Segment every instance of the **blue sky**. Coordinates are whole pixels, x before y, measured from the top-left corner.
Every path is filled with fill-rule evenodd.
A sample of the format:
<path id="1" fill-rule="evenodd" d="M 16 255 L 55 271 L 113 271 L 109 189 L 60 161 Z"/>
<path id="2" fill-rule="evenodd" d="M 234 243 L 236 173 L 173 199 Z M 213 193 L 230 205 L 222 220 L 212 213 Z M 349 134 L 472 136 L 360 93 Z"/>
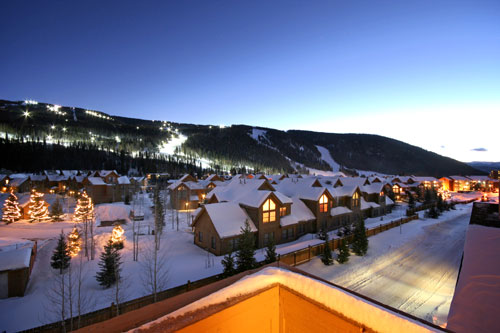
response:
<path id="1" fill-rule="evenodd" d="M 301 129 L 346 133 L 373 133 L 391 137 L 464 161 L 479 160 L 500 160 L 497 133 L 500 120 L 500 1 L 208 1 L 128 1 L 110 2 L 24 1 L 2 2 L 0 26 L 0 99 L 30 99 L 63 105 L 78 106 L 123 116 L 204 124 L 245 124 L 283 129 Z"/>

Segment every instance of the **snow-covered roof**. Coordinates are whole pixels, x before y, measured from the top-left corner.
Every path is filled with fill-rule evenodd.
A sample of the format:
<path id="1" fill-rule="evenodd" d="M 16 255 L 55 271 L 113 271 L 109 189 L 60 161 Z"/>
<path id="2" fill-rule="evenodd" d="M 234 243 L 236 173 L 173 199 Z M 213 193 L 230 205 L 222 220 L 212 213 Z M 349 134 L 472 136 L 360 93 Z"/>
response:
<path id="1" fill-rule="evenodd" d="M 357 185 L 350 185 L 346 186 L 340 186 L 335 188 L 336 193 L 334 194 L 339 197 L 348 196 L 353 196 L 355 192 L 359 189 L 359 186 Z"/>
<path id="2" fill-rule="evenodd" d="M 316 219 L 315 215 L 311 212 L 309 208 L 301 201 L 299 197 L 292 197 L 291 214 L 281 217 L 280 218 L 280 226 L 287 226 L 299 223 L 300 222 L 304 222 L 311 221 Z"/>
<path id="3" fill-rule="evenodd" d="M 385 184 L 380 182 L 374 182 L 376 183 L 371 183 L 373 184 L 363 186 L 360 188 L 363 193 L 372 194 L 377 194 L 381 192 Z"/>
<path id="4" fill-rule="evenodd" d="M 331 209 L 330 214 L 331 216 L 335 216 L 352 213 L 352 211 L 346 207 L 340 206 L 339 206 Z"/>
<path id="5" fill-rule="evenodd" d="M 228 308 L 227 299 L 235 299 L 244 295 L 251 295 L 277 284 L 284 286 L 292 290 L 295 294 L 300 295 L 307 300 L 311 300 L 325 308 L 339 314 L 348 320 L 362 325 L 370 331 L 379 332 L 400 332 L 411 333 L 436 331 L 435 328 L 395 312 L 390 309 L 374 303 L 364 298 L 317 279 L 281 268 L 267 267 L 259 271 L 244 277 L 233 284 L 208 295 L 155 320 L 140 326 L 139 329 L 159 330 L 160 326 L 175 318 L 185 319 L 200 311 L 222 305 L 219 311 Z"/>
<path id="6" fill-rule="evenodd" d="M 413 176 L 412 179 L 417 182 L 439 182 L 439 180 L 437 178 L 429 176 Z"/>
<path id="7" fill-rule="evenodd" d="M 12 187 L 18 187 L 27 181 L 29 181 L 28 180 L 27 176 L 26 178 L 12 178 L 9 184 Z"/>
<path id="8" fill-rule="evenodd" d="M 332 192 L 331 188 L 326 189 L 325 187 L 313 187 L 313 185 L 316 181 L 316 178 L 294 179 L 287 178 L 282 180 L 279 184 L 275 186 L 277 190 L 290 197 L 297 196 L 301 198 L 301 199 L 317 201 L 325 191 L 329 192 L 330 196 L 335 196 Z"/>
<path id="9" fill-rule="evenodd" d="M 106 184 L 102 178 L 98 177 L 88 177 L 88 181 L 89 181 L 91 185 L 106 185 Z"/>
<path id="10" fill-rule="evenodd" d="M 253 193 L 257 196 L 261 196 L 256 192 L 260 192 L 259 188 L 274 189 L 266 180 L 258 179 L 245 179 L 244 181 L 237 178 L 233 178 L 226 186 L 220 187 L 216 187 L 209 192 L 206 199 L 211 199 L 215 195 L 218 201 L 227 201 L 240 202 L 240 200 L 244 199 L 247 201 L 258 200 L 260 199 L 251 199 L 249 198 Z M 267 183 L 266 185 L 263 183 Z"/>
<path id="11" fill-rule="evenodd" d="M 500 304 L 500 228 L 489 227 L 478 225 L 469 225 L 466 236 L 462 266 L 455 291 L 449 311 L 447 328 L 455 332 L 490 332 L 497 331 L 500 326 L 500 318 L 499 314 Z"/>
<path id="12" fill-rule="evenodd" d="M 455 175 L 453 176 L 448 177 L 454 180 L 469 181 L 470 181 L 470 179 L 466 177 L 462 176 Z"/>
<path id="13" fill-rule="evenodd" d="M 43 181 L 47 180 L 47 176 L 45 175 L 31 175 L 30 177 L 31 181 Z"/>
<path id="14" fill-rule="evenodd" d="M 7 237 L 0 237 L 0 252 L 4 251 L 9 251 L 16 250 L 23 247 L 27 247 L 32 248 L 34 244 L 33 241 L 19 238 Z"/>
<path id="15" fill-rule="evenodd" d="M 257 229 L 252 221 L 243 208 L 241 208 L 238 204 L 230 202 L 223 202 L 225 203 L 206 204 L 204 207 L 212 222 L 220 238 L 224 238 L 236 236 L 240 234 L 242 229 L 245 225 L 245 221 L 248 221 L 252 232 L 256 232 Z"/>
<path id="16" fill-rule="evenodd" d="M 466 177 L 474 181 L 494 181 L 489 176 L 483 175 L 474 175 L 472 176 L 468 176 Z"/>
<path id="17" fill-rule="evenodd" d="M 0 271 L 4 271 L 20 269 L 29 267 L 32 250 L 31 247 L 24 247 L 19 249 L 10 251 L 0 251 Z"/>
<path id="18" fill-rule="evenodd" d="M 12 174 L 8 176 L 13 180 L 14 179 L 19 179 L 17 178 L 23 179 L 27 179 L 30 175 L 31 174 L 19 173 L 14 173 L 16 174 Z"/>
<path id="19" fill-rule="evenodd" d="M 360 202 L 361 210 L 363 210 L 371 208 L 377 208 L 381 206 L 373 202 L 367 201 L 363 198 L 361 198 Z"/>
<path id="20" fill-rule="evenodd" d="M 123 185 L 127 185 L 131 184 L 130 181 L 130 179 L 126 176 L 120 176 L 122 177 L 118 177 L 117 182 L 118 180 L 118 184 Z"/>
<path id="21" fill-rule="evenodd" d="M 115 173 L 117 175 L 119 174 L 115 171 L 117 170 L 100 170 L 99 173 L 100 176 L 103 177 L 104 177 L 112 173 Z"/>
<path id="22" fill-rule="evenodd" d="M 337 179 L 341 182 L 343 186 L 356 186 L 360 187 L 364 185 L 365 183 L 369 183 L 369 181 L 367 178 L 361 177 L 338 177 Z"/>
<path id="23" fill-rule="evenodd" d="M 385 196 L 385 204 L 388 205 L 393 205 L 394 203 L 394 201 L 390 198 L 387 196 Z"/>
<path id="24" fill-rule="evenodd" d="M 253 192 L 248 192 L 244 195 L 237 198 L 239 199 L 232 201 L 251 207 L 260 207 L 264 202 L 264 201 L 268 199 L 271 194 L 274 194 L 277 198 L 282 204 L 292 203 L 292 199 L 286 196 L 279 192 L 267 191 L 251 191 Z"/>
<path id="25" fill-rule="evenodd" d="M 84 181 L 83 180 L 87 177 L 85 176 L 75 176 L 74 178 L 76 182 L 80 183 Z"/>

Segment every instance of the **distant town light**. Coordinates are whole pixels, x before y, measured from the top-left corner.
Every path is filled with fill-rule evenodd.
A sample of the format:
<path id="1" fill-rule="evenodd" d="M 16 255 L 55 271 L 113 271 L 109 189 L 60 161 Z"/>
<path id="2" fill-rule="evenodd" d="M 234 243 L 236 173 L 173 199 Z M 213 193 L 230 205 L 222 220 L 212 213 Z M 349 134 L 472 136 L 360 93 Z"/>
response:
<path id="1" fill-rule="evenodd" d="M 25 99 L 24 104 L 29 105 L 37 105 L 38 103 L 37 101 L 33 100 L 26 100 Z"/>
<path id="2" fill-rule="evenodd" d="M 115 136 L 115 139 L 118 143 L 122 141 L 121 140 L 119 136 Z"/>
<path id="3" fill-rule="evenodd" d="M 55 129 L 55 125 L 53 125 L 52 124 L 51 129 Z"/>
<path id="4" fill-rule="evenodd" d="M 65 133 L 66 129 L 64 126 L 62 129 Z"/>
<path id="5" fill-rule="evenodd" d="M 48 140 L 52 140 L 52 136 L 50 135 L 48 135 L 47 138 Z"/>
<path id="6" fill-rule="evenodd" d="M 30 115 L 31 114 L 27 111 L 24 111 L 23 115 L 26 117 L 29 117 Z"/>

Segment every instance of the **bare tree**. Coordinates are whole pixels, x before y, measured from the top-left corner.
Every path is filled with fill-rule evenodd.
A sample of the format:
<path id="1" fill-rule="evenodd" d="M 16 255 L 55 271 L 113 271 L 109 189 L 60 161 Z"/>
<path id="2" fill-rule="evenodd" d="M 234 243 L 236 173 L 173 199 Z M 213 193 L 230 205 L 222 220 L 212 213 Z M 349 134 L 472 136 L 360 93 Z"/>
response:
<path id="1" fill-rule="evenodd" d="M 67 290 L 66 283 L 67 277 L 67 273 L 65 270 L 62 274 L 53 270 L 51 271 L 51 283 L 46 290 L 45 295 L 44 306 L 47 310 L 45 313 L 47 317 L 45 320 L 50 322 L 56 320 L 60 321 L 61 325 L 61 331 L 66 333 L 67 305 Z"/>
<path id="2" fill-rule="evenodd" d="M 169 273 L 167 257 L 168 246 L 163 245 L 161 252 L 156 243 L 160 241 L 161 236 L 156 237 L 155 233 L 155 243 L 146 247 L 142 250 L 142 261 L 141 263 L 142 267 L 141 276 L 144 288 L 148 294 L 152 294 L 155 303 L 157 300 L 157 293 L 166 289 L 168 281 L 168 271 Z"/>

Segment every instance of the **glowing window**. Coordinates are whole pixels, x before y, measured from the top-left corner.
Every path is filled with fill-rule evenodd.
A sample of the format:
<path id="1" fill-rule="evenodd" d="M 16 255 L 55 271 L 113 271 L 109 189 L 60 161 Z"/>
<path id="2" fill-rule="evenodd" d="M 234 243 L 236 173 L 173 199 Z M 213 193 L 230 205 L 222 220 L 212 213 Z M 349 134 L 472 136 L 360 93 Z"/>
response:
<path id="1" fill-rule="evenodd" d="M 263 207 L 263 221 L 264 223 L 277 221 L 276 220 L 276 206 L 274 202 L 270 199 L 267 199 L 264 204 Z"/>
<path id="2" fill-rule="evenodd" d="M 394 193 L 399 193 L 399 187 L 396 185 L 394 185 L 393 188 L 392 187 Z"/>
<path id="3" fill-rule="evenodd" d="M 280 207 L 280 216 L 285 216 L 286 214 L 286 207 Z"/>
<path id="4" fill-rule="evenodd" d="M 326 195 L 324 193 L 320 198 L 319 202 L 320 208 L 320 212 L 327 212 L 328 210 L 328 199 Z"/>
<path id="5" fill-rule="evenodd" d="M 360 204 L 360 200 L 358 192 L 355 192 L 353 196 L 352 197 L 352 206 L 354 207 L 358 207 Z"/>

